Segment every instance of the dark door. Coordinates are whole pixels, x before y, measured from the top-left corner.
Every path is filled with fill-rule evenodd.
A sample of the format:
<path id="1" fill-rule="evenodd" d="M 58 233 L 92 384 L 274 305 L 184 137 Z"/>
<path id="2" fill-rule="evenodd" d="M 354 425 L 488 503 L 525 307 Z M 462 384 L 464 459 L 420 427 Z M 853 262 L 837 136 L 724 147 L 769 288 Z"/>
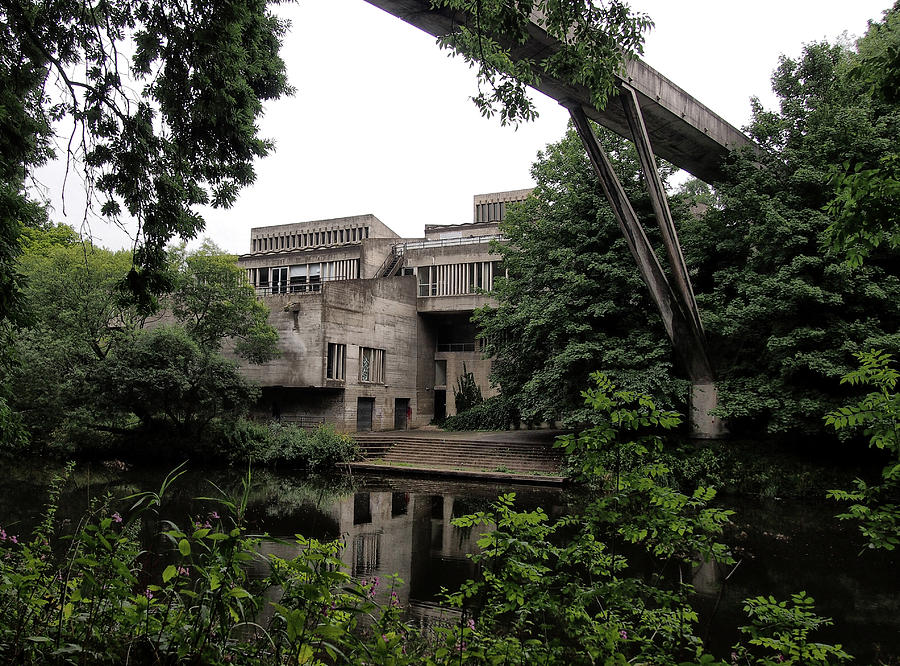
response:
<path id="1" fill-rule="evenodd" d="M 374 398 L 364 397 L 359 397 L 357 404 L 357 432 L 366 432 L 372 430 L 372 426 L 374 403 Z"/>
<path id="2" fill-rule="evenodd" d="M 406 430 L 408 426 L 408 412 L 410 400 L 407 398 L 395 398 L 394 419 L 394 430 Z"/>
<path id="3" fill-rule="evenodd" d="M 446 391 L 435 389 L 434 392 L 434 419 L 437 423 L 443 421 L 446 417 Z"/>

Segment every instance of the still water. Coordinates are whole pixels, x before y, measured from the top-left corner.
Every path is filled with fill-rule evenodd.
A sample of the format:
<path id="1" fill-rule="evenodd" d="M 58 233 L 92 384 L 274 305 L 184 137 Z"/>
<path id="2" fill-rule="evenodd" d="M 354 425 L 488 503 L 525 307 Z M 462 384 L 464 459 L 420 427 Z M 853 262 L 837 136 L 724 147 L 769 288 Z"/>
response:
<path id="1" fill-rule="evenodd" d="M 364 476 L 308 479 L 291 472 L 256 471 L 248 514 L 251 530 L 288 538 L 297 533 L 321 539 L 342 538 L 346 545 L 342 557 L 350 574 L 362 578 L 380 577 L 383 598 L 389 596 L 388 577 L 395 573 L 405 582 L 396 592 L 415 618 L 424 621 L 444 612 L 437 603 L 442 588 L 453 589 L 473 573 L 467 554 L 475 551 L 479 530 L 461 530 L 450 523 L 451 518 L 487 508 L 499 493 L 516 492 L 518 508 L 542 507 L 552 517 L 575 511 L 587 498 L 573 490 L 402 477 Z M 900 663 L 900 557 L 871 551 L 860 555 L 860 541 L 854 527 L 834 520 L 835 506 L 825 501 L 770 500 L 727 496 L 720 501 L 738 512 L 726 537 L 740 563 L 735 568 L 706 565 L 695 569 L 693 580 L 701 622 L 699 632 L 716 652 L 725 655 L 738 636 L 735 627 L 742 623 L 741 600 L 761 594 L 784 598 L 802 589 L 815 598 L 817 613 L 834 618 L 835 624 L 813 638 L 841 643 L 861 663 Z M 59 519 L 74 522 L 92 497 L 108 492 L 115 498 L 158 487 L 167 470 L 114 470 L 98 467 L 78 469 L 61 496 Z M 0 484 L 0 524 L 8 533 L 27 534 L 46 500 L 46 487 L 54 470 L 42 466 L 8 465 Z M 217 488 L 234 490 L 239 484 L 240 472 L 191 470 L 172 487 L 163 513 L 177 523 L 203 516 L 216 507 L 195 497 L 217 495 Z M 263 549 L 288 557 L 296 554 L 290 546 L 268 542 Z"/>

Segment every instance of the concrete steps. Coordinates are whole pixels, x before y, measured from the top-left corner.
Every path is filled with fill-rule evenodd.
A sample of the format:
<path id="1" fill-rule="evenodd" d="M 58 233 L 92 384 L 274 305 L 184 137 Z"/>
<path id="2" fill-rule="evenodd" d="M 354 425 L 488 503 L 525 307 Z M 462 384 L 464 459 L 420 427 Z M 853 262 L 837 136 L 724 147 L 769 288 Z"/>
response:
<path id="1" fill-rule="evenodd" d="M 412 467 L 426 469 L 509 473 L 519 475 L 536 475 L 559 476 L 562 462 L 560 453 L 548 445 L 524 442 L 479 439 L 477 434 L 470 438 L 443 438 L 439 436 L 420 437 L 403 434 L 357 434 L 357 439 L 368 463 L 375 463 L 393 467 Z"/>

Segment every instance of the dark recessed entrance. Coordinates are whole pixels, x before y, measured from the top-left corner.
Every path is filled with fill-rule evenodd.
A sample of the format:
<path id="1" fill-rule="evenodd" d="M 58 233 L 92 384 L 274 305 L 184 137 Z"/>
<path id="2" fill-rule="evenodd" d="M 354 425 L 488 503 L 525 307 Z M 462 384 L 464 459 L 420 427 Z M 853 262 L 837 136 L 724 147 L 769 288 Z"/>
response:
<path id="1" fill-rule="evenodd" d="M 357 432 L 366 432 L 372 430 L 373 412 L 375 399 L 370 397 L 359 397 L 357 403 Z"/>
<path id="2" fill-rule="evenodd" d="M 394 430 L 406 430 L 408 427 L 408 412 L 410 404 L 410 398 L 395 398 L 394 419 Z"/>

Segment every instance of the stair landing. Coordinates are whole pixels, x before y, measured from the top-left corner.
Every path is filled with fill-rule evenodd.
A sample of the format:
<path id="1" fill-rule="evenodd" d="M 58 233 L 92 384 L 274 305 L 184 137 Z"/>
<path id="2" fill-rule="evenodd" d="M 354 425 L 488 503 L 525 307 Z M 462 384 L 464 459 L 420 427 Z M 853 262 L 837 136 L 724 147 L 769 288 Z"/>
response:
<path id="1" fill-rule="evenodd" d="M 560 485 L 566 480 L 561 473 L 562 459 L 559 451 L 552 447 L 553 439 L 563 432 L 546 430 L 536 431 L 481 432 L 469 433 L 414 430 L 378 433 L 362 433 L 354 435 L 364 454 L 364 460 L 346 465 L 353 471 L 377 471 L 403 474 L 459 477 L 543 485 Z"/>

